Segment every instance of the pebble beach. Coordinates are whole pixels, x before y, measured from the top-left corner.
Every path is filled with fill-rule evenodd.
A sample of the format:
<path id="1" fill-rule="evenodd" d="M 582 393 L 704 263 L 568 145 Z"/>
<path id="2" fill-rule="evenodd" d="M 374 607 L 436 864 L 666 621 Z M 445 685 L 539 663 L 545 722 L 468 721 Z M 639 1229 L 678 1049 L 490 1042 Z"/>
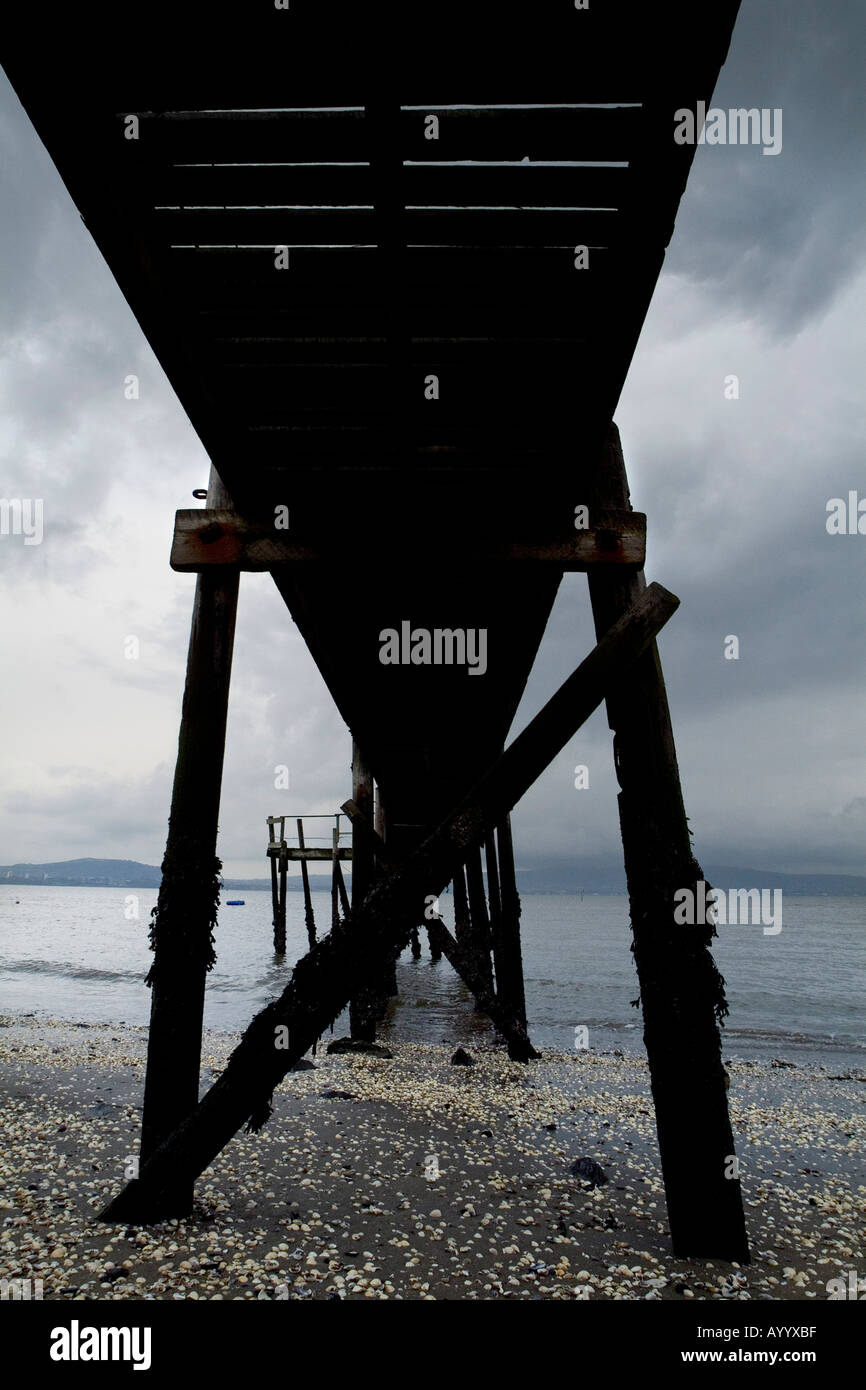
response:
<path id="1" fill-rule="evenodd" d="M 610 1052 L 545 1053 L 541 1061 L 519 1067 L 494 1045 L 471 1048 L 473 1066 L 454 1066 L 450 1046 L 389 1042 L 386 1055 L 327 1054 L 328 1038 L 275 1093 L 273 1117 L 259 1134 L 239 1134 L 198 1181 L 191 1219 L 146 1227 L 101 1226 L 94 1215 L 123 1184 L 138 1147 L 147 1029 L 10 1016 L 0 1019 L 2 1178 L 0 1189 L 0 1277 L 39 1280 L 44 1300 L 501 1300 L 827 1300 L 829 1282 L 862 1265 L 866 1179 L 866 1074 L 789 1063 L 729 1062 L 731 1108 L 752 1250 L 751 1266 L 672 1257 L 645 1060 Z M 202 1088 L 218 1076 L 238 1038 L 210 1032 L 203 1043 Z M 607 1180 L 594 1187 L 570 1170 L 582 1157 L 598 1165 Z"/>

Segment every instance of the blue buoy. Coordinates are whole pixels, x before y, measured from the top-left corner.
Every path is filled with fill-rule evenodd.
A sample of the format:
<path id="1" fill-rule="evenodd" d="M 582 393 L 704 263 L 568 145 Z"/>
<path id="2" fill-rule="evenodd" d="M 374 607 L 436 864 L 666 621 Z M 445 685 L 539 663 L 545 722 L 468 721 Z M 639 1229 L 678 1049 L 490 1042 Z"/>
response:
<path id="1" fill-rule="evenodd" d="M 245 905 L 244 900 L 226 900 L 226 906 L 232 906 Z"/>

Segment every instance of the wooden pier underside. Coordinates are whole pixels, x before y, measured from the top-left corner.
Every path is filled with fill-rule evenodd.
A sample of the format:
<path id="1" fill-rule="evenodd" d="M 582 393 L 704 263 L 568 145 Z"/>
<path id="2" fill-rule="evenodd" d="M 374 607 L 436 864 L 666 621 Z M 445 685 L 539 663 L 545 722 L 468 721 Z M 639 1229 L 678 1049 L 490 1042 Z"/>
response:
<path id="1" fill-rule="evenodd" d="M 695 148 L 674 141 L 675 112 L 710 101 L 740 2 L 594 0 L 586 10 L 565 3 L 365 5 L 292 0 L 289 8 L 155 3 L 134 18 L 135 42 L 113 8 L 8 7 L 0 22 L 0 60 L 212 460 L 211 498 L 201 526 L 181 512 L 172 557 L 178 569 L 201 569 L 196 608 L 221 592 L 218 575 L 262 566 L 262 555 L 383 795 L 399 863 L 351 913 L 383 960 L 403 939 L 419 891 L 440 891 L 554 755 L 548 736 L 503 750 L 564 571 L 587 568 L 600 645 L 567 685 L 583 716 L 604 697 L 618 739 L 621 813 L 647 1040 L 674 1243 L 679 1252 L 749 1259 L 738 1183 L 723 1181 L 723 1160 L 732 1149 L 716 1025 L 725 997 L 703 936 L 677 937 L 669 910 L 672 887 L 701 875 L 690 850 L 661 673 L 651 634 L 622 660 L 622 643 L 659 595 L 644 590 L 642 518 L 623 519 L 629 499 L 620 455 L 602 477 L 603 448 L 674 226 Z M 188 1086 L 198 1084 L 195 1044 L 210 943 L 210 916 L 191 948 L 167 901 L 158 989 L 176 995 L 169 1022 L 152 1029 L 142 1175 L 105 1214 L 124 1219 L 189 1210 L 194 1176 L 245 1119 L 260 1123 L 289 1056 L 274 1056 L 270 1023 L 294 1028 L 292 1047 L 310 1045 L 354 978 L 370 970 L 364 939 L 334 931 L 299 964 L 283 996 L 251 1025 L 233 1065 L 199 1105 L 178 1086 L 163 1108 L 159 1088 L 182 1032 Z M 485 666 L 382 664 L 382 632 L 402 627 L 485 632 Z M 217 790 L 211 839 L 196 845 L 188 883 L 178 824 L 164 882 L 213 907 Z M 589 506 L 591 535 L 576 543 L 576 507 Z M 206 717 L 224 728 L 227 679 Z M 178 1028 L 178 998 L 195 994 L 192 1023 Z M 493 784 L 488 819 L 466 795 Z M 439 947 L 458 960 L 463 948 L 440 929 Z M 202 664 L 194 627 L 187 678 Z M 172 950 L 187 974 L 173 986 Z"/>
<path id="2" fill-rule="evenodd" d="M 115 8 L 96 4 L 86 14 L 13 6 L 2 17 L 2 62 L 91 232 L 146 333 L 240 514 L 273 525 L 274 506 L 289 506 L 291 535 L 313 540 L 327 558 L 273 572 L 276 582 L 385 794 L 394 822 L 434 824 L 502 748 L 557 590 L 556 567 L 492 566 L 475 558 L 516 531 L 553 543 L 574 537 L 573 518 L 622 386 L 660 267 L 695 149 L 673 142 L 674 110 L 710 97 L 738 6 L 731 0 L 695 12 L 691 4 L 594 3 L 589 7 L 436 5 L 425 19 L 413 7 L 292 2 L 290 9 L 209 4 L 205 23 L 197 6 L 153 4 L 121 41 Z M 378 632 L 405 619 L 421 627 L 486 627 L 490 665 L 483 679 L 455 670 L 378 668 Z M 439 399 L 424 395 L 429 376 L 439 378 Z M 288 269 L 276 269 L 275 250 L 288 247 Z M 575 269 L 576 247 L 587 247 L 587 268 Z"/>

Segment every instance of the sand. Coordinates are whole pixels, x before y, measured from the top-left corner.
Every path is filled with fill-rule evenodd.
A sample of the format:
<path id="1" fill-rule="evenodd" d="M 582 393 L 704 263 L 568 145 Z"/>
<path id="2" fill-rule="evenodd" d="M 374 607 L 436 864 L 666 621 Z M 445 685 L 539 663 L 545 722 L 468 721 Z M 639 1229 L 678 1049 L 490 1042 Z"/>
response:
<path id="1" fill-rule="evenodd" d="M 126 1026 L 72 1024 L 26 1017 L 0 1019 L 0 1093 L 3 1099 L 0 1277 L 40 1279 L 44 1300 L 206 1299 L 827 1300 L 827 1281 L 863 1264 L 865 1076 L 812 1067 L 730 1063 L 730 1098 L 754 1262 L 748 1267 L 671 1256 L 645 1061 L 614 1053 L 547 1054 L 524 1068 L 494 1047 L 474 1047 L 472 1068 L 452 1066 L 451 1047 L 388 1043 L 393 1058 L 317 1053 L 313 1067 L 291 1073 L 277 1092 L 273 1117 L 261 1134 L 237 1136 L 199 1181 L 194 1218 L 143 1228 L 99 1225 L 93 1216 L 123 1183 L 125 1167 L 137 1152 L 147 1030 Z M 219 1073 L 237 1038 L 208 1033 L 202 1070 L 203 1088 Z M 599 1162 L 610 1181 L 592 1190 L 568 1171 L 581 1156 Z"/>

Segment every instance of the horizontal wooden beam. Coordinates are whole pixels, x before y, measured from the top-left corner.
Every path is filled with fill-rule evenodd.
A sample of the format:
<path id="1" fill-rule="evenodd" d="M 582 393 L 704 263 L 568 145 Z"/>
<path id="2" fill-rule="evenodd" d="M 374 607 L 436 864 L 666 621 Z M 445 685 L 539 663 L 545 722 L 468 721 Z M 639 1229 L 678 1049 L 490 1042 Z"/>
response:
<path id="1" fill-rule="evenodd" d="M 472 160 L 523 161 L 527 156 L 533 160 L 628 160 L 641 131 L 639 108 L 545 107 L 534 109 L 448 109 L 432 105 L 421 110 L 400 111 L 397 136 L 401 158 L 409 160 Z M 363 109 L 331 111 L 320 110 L 142 113 L 142 157 L 207 164 L 245 164 L 259 162 L 369 161 L 373 143 Z M 437 140 L 427 140 L 428 114 L 436 114 L 439 124 Z"/>
<path id="2" fill-rule="evenodd" d="M 373 207 L 361 208 L 250 208 L 156 208 L 150 219 L 156 241 L 164 246 L 317 246 L 379 244 L 386 233 L 382 218 Z M 415 208 L 404 211 L 402 219 L 405 241 L 432 245 L 537 246 L 610 245 L 639 240 L 639 227 L 621 218 L 615 210 L 597 209 L 449 209 Z"/>
<path id="3" fill-rule="evenodd" d="M 422 162 L 397 168 L 395 191 L 406 207 L 464 208 L 468 207 L 615 208 L 623 196 L 629 173 L 620 165 L 455 164 Z M 282 163 L 175 165 L 154 174 L 154 196 L 160 205 L 188 209 L 306 207 L 359 207 L 375 202 L 374 167 L 362 164 L 307 164 L 286 162 Z M 413 152 L 416 158 L 429 153 L 422 142 Z"/>
<path id="4" fill-rule="evenodd" d="M 261 523 L 252 522 L 231 511 L 204 509 L 178 510 L 170 564 L 177 572 L 198 572 L 214 566 L 227 566 L 250 572 L 268 571 L 284 565 L 324 559 L 336 553 L 342 544 L 342 537 L 314 538 L 274 530 Z M 601 563 L 642 567 L 645 560 L 646 515 L 626 511 L 597 513 L 588 529 L 542 538 L 483 540 L 473 556 L 479 560 L 543 563 L 568 572 L 582 571 Z"/>
<path id="5" fill-rule="evenodd" d="M 333 849 L 317 848 L 306 848 L 288 847 L 284 851 L 278 843 L 272 843 L 267 846 L 267 854 L 269 858 L 279 859 L 282 853 L 289 861 L 302 861 L 318 860 L 331 862 L 334 857 Z M 352 848 L 341 847 L 337 852 L 337 857 L 342 860 L 352 860 Z"/>
<path id="6" fill-rule="evenodd" d="M 213 302 L 249 307 L 254 291 L 263 305 L 285 298 L 288 303 L 316 307 L 376 303 L 388 289 L 377 247 L 294 248 L 289 259 L 288 273 L 276 270 L 274 248 L 175 247 L 162 258 L 159 269 L 177 293 L 206 307 Z M 501 303 L 506 293 L 514 318 L 519 318 L 521 301 L 533 302 L 533 297 L 554 295 L 558 306 L 565 300 L 566 315 L 605 269 L 613 266 L 613 258 L 603 247 L 592 247 L 585 270 L 576 271 L 574 249 L 518 247 L 500 248 L 414 246 L 397 248 L 388 262 L 413 307 L 426 295 L 435 304 L 442 293 L 470 303 L 483 300 L 492 305 Z"/>

